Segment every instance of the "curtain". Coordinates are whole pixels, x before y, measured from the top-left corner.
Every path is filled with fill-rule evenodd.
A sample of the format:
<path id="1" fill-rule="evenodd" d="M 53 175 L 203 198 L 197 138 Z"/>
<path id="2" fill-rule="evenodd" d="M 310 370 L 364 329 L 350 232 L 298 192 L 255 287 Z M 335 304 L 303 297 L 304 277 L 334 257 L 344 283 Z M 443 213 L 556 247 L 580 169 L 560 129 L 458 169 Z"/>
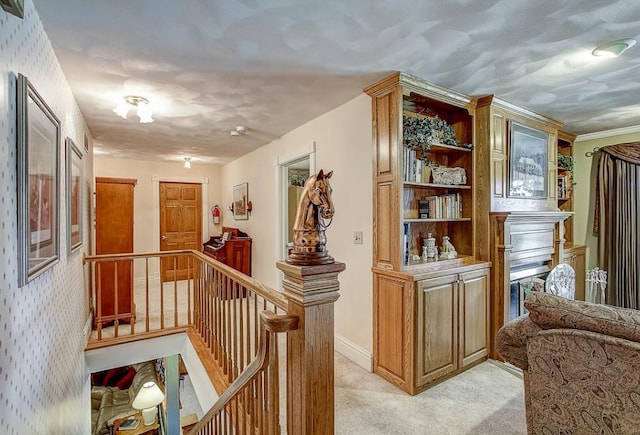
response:
<path id="1" fill-rule="evenodd" d="M 640 308 L 639 272 L 640 266 L 640 247 L 638 239 L 640 232 L 640 142 L 601 147 L 598 168 L 596 215 L 593 228 L 598 237 L 598 259 L 600 268 L 608 272 L 606 299 L 607 304 L 636 309 Z"/>

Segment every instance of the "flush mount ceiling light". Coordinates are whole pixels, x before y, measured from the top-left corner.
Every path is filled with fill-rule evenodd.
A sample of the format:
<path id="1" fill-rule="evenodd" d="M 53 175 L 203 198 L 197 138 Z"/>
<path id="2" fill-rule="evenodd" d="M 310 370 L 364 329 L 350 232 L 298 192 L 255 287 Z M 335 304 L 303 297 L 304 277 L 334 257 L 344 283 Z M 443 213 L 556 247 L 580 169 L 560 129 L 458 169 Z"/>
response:
<path id="1" fill-rule="evenodd" d="M 246 132 L 246 128 L 243 126 L 239 125 L 235 127 L 235 130 L 232 130 L 230 133 L 231 136 L 240 136 L 245 134 Z"/>
<path id="2" fill-rule="evenodd" d="M 191 162 L 190 164 L 191 158 L 192 157 L 185 157 L 184 160 L 185 160 L 184 164 L 184 168 L 191 168 Z"/>
<path id="3" fill-rule="evenodd" d="M 618 57 L 627 50 L 635 45 L 636 41 L 633 39 L 622 39 L 613 41 L 603 45 L 596 48 L 592 51 L 592 55 L 602 57 Z"/>
<path id="4" fill-rule="evenodd" d="M 152 117 L 152 112 L 147 99 L 139 96 L 126 96 L 123 100 L 113 111 L 124 119 L 127 119 L 127 115 L 130 109 L 137 109 L 137 114 L 140 120 L 140 123 L 150 123 L 154 121 Z"/>

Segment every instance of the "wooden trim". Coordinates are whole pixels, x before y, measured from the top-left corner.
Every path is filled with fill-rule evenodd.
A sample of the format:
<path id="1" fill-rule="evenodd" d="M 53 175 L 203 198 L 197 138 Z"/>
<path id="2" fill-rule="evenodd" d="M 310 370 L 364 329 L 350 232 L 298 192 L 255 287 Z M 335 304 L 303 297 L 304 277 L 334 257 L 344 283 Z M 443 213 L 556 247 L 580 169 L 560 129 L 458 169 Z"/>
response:
<path id="1" fill-rule="evenodd" d="M 99 183 L 120 184 L 130 184 L 134 186 L 137 184 L 137 179 L 124 178 L 102 177 L 95 177 L 96 184 Z"/>

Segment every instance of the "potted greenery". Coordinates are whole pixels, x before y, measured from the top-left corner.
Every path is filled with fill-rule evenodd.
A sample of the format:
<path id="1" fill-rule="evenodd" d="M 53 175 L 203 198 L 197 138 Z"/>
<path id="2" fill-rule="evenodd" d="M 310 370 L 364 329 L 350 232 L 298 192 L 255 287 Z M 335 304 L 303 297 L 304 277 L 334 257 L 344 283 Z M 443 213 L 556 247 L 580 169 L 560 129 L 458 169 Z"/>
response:
<path id="1" fill-rule="evenodd" d="M 570 182 L 568 188 L 569 191 L 573 190 L 574 185 L 576 184 L 574 180 L 574 164 L 575 160 L 573 156 L 558 153 L 557 158 L 557 164 L 559 169 L 569 172 L 569 178 Z"/>

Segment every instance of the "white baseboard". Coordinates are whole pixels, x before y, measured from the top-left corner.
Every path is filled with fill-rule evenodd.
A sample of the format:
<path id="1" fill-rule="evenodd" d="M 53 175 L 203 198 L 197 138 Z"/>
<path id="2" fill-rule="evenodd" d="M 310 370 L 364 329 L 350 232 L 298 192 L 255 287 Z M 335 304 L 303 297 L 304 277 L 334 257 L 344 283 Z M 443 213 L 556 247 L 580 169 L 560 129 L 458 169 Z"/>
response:
<path id="1" fill-rule="evenodd" d="M 341 336 L 335 335 L 334 340 L 334 349 L 341 354 L 349 359 L 356 364 L 369 372 L 372 372 L 372 354 L 361 347 Z"/>

